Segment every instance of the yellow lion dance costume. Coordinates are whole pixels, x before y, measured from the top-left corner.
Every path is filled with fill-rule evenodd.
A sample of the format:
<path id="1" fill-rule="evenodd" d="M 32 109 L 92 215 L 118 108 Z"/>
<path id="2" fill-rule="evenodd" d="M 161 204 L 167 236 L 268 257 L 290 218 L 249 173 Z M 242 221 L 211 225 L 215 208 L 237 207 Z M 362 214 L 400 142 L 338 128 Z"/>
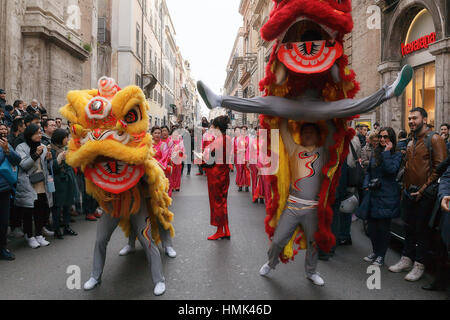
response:
<path id="1" fill-rule="evenodd" d="M 138 86 L 130 86 L 121 90 L 112 79 L 104 77 L 99 80 L 99 89 L 74 91 L 67 93 L 68 104 L 59 111 L 71 124 L 71 137 L 66 161 L 70 166 L 81 169 L 85 176 L 86 184 L 86 192 L 94 197 L 111 218 L 120 219 L 120 225 L 126 236 L 130 233 L 130 221 L 132 216 L 138 214 L 144 201 L 147 208 L 146 221 L 146 228 L 138 231 L 149 241 L 157 244 L 161 241 L 158 226 L 158 222 L 164 230 L 169 230 L 172 237 L 174 236 L 174 229 L 171 223 L 174 215 L 168 209 L 172 201 L 168 194 L 169 183 L 158 163 L 153 157 L 152 136 L 148 133 L 149 127 L 149 119 L 147 113 L 149 107 L 144 94 Z"/>

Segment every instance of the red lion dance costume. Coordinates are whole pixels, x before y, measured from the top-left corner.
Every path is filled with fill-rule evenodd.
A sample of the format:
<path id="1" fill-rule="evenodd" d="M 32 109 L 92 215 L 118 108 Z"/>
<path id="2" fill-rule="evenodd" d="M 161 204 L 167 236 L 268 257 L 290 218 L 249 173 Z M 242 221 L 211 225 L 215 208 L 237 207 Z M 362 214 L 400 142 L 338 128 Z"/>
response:
<path id="1" fill-rule="evenodd" d="M 364 99 L 352 100 L 359 89 L 354 72 L 348 68 L 348 59 L 343 53 L 343 37 L 352 31 L 351 0 L 274 0 L 275 4 L 268 21 L 261 30 L 261 35 L 264 40 L 274 43 L 270 60 L 267 66 L 266 77 L 259 85 L 265 93 L 264 97 L 249 99 L 216 95 L 200 81 L 198 85 L 199 92 L 209 108 L 223 107 L 240 112 L 262 114 L 260 121 L 262 129 L 279 129 L 281 133 L 278 153 L 279 168 L 269 176 L 272 198 L 267 204 L 266 231 L 273 242 L 269 251 L 269 262 L 260 271 L 260 275 L 266 275 L 276 266 L 278 258 L 286 263 L 298 253 L 298 249 L 308 248 L 306 262 L 307 277 L 319 286 L 325 284 L 315 271 L 317 260 L 317 247 L 328 253 L 336 243 L 335 237 L 331 231 L 331 224 L 333 217 L 332 205 L 335 200 L 335 193 L 340 177 L 341 167 L 349 152 L 349 145 L 356 132 L 348 126 L 348 122 L 360 114 L 370 112 L 387 100 L 401 95 L 413 76 L 412 68 L 406 65 L 393 85 L 384 87 L 374 94 Z M 319 135 L 318 144 L 312 151 L 302 146 L 303 129 L 311 125 Z M 283 232 L 282 241 L 277 240 L 279 232 Z M 297 217 L 287 223 L 288 215 Z M 284 248 L 274 248 L 281 244 Z"/>

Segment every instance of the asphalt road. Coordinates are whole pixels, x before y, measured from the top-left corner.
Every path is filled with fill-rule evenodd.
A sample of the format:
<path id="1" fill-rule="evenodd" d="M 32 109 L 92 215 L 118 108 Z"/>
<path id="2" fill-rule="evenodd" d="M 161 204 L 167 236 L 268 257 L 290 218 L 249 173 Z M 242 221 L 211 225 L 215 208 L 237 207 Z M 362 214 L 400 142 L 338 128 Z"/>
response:
<path id="1" fill-rule="evenodd" d="M 183 178 L 181 193 L 174 193 L 174 202 L 171 209 L 175 214 L 176 237 L 173 244 L 179 256 L 174 260 L 163 255 L 163 261 L 167 292 L 161 297 L 153 297 L 153 286 L 143 250 L 138 243 L 136 254 L 122 258 L 117 254 L 127 242 L 119 228 L 114 234 L 108 248 L 107 259 L 101 286 L 90 292 L 75 289 L 71 290 L 66 286 L 68 266 L 80 266 L 82 283 L 90 278 L 97 223 L 84 221 L 80 216 L 72 228 L 79 233 L 78 237 L 61 240 L 47 239 L 52 242 L 49 247 L 33 250 L 27 247 L 24 240 L 14 240 L 8 245 L 18 258 L 12 262 L 0 261 L 0 299 L 22 299 L 89 300 L 104 299 L 199 300 L 304 300 L 353 299 L 357 300 L 398 299 L 444 299 L 447 294 L 440 292 L 426 292 L 420 288 L 429 280 L 429 276 L 416 283 L 410 283 L 402 279 L 405 274 L 391 274 L 385 266 L 381 271 L 381 289 L 368 290 L 367 285 L 367 264 L 361 259 L 370 252 L 370 240 L 363 234 L 360 222 L 355 222 L 352 227 L 353 247 L 339 247 L 334 258 L 327 262 L 320 262 L 318 269 L 327 284 L 323 287 L 316 287 L 304 277 L 304 253 L 300 253 L 294 262 L 280 266 L 267 278 L 261 277 L 258 272 L 267 259 L 268 239 L 264 231 L 265 210 L 263 205 L 251 203 L 249 193 L 238 193 L 235 185 L 231 184 L 229 199 L 229 217 L 232 236 L 231 241 L 210 242 L 205 239 L 216 231 L 209 224 L 209 207 L 206 178 L 194 176 Z M 390 249 L 386 258 L 387 265 L 395 263 L 399 258 L 399 252 Z"/>

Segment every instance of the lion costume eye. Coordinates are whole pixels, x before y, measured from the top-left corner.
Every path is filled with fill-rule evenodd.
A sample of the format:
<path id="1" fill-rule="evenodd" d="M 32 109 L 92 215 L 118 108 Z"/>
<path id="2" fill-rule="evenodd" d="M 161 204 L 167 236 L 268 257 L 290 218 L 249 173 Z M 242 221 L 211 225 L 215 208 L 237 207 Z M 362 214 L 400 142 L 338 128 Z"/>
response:
<path id="1" fill-rule="evenodd" d="M 141 120 L 141 116 L 140 107 L 137 105 L 127 113 L 124 119 L 127 124 L 132 124 L 137 122 Z"/>

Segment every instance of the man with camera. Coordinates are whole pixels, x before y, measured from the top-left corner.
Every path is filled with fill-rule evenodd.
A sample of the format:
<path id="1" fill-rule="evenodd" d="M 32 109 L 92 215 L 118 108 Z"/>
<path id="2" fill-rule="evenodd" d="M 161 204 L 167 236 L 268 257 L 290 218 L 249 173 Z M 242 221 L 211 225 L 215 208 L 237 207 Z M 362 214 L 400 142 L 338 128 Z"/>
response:
<path id="1" fill-rule="evenodd" d="M 414 108 L 409 112 L 408 122 L 413 138 L 408 144 L 404 177 L 404 188 L 402 196 L 403 217 L 405 221 L 405 243 L 401 259 L 398 263 L 390 267 L 389 270 L 396 273 L 412 270 L 406 275 L 405 280 L 412 281 L 417 281 L 423 276 L 425 268 L 424 264 L 426 260 L 427 256 L 428 245 L 430 240 L 430 232 L 429 223 L 433 208 L 436 201 L 439 186 L 437 181 L 439 177 L 436 171 L 439 164 L 446 159 L 447 155 L 446 145 L 442 137 L 437 133 L 431 131 L 427 125 L 428 115 L 426 111 L 422 108 Z"/>

